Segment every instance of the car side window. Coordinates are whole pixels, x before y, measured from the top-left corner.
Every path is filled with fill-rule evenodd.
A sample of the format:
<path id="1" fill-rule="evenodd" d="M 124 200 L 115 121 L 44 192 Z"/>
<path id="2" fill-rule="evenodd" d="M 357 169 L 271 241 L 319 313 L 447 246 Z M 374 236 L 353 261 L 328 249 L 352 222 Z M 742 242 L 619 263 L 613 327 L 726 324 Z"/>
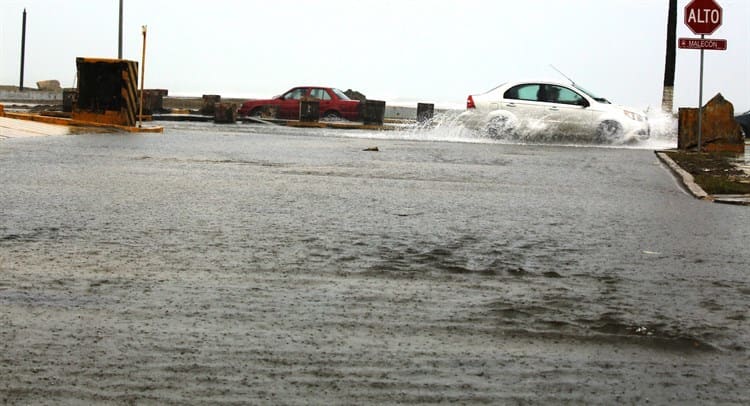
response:
<path id="1" fill-rule="evenodd" d="M 541 101 L 538 96 L 540 94 L 541 86 L 538 84 L 521 84 L 513 87 L 506 91 L 504 95 L 504 99 L 518 100 L 533 101 Z"/>
<path id="2" fill-rule="evenodd" d="M 577 105 L 581 105 L 583 102 L 583 97 L 577 93 L 569 89 L 564 87 L 551 85 L 547 85 L 547 100 L 548 102 L 564 104 Z"/>
<path id="3" fill-rule="evenodd" d="M 289 92 L 282 97 L 286 100 L 299 100 L 304 96 L 306 92 L 306 88 L 298 88 Z"/>
<path id="4" fill-rule="evenodd" d="M 315 88 L 311 90 L 310 97 L 315 99 L 324 100 L 329 100 L 333 99 L 331 97 L 325 89 L 317 88 Z"/>

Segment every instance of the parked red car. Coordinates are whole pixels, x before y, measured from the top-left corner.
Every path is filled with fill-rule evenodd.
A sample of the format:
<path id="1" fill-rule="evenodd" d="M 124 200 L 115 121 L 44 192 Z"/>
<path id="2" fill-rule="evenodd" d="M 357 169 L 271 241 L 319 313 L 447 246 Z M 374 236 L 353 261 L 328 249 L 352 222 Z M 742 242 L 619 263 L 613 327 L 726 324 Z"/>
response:
<path id="1" fill-rule="evenodd" d="M 318 100 L 320 116 L 325 119 L 343 118 L 352 121 L 357 121 L 359 117 L 359 110 L 360 102 L 349 98 L 339 89 L 324 87 L 303 86 L 293 88 L 282 95 L 270 99 L 250 100 L 243 103 L 238 112 L 239 116 L 259 116 L 267 106 L 276 106 L 278 110 L 277 117 L 283 119 L 299 119 L 300 100 Z"/>

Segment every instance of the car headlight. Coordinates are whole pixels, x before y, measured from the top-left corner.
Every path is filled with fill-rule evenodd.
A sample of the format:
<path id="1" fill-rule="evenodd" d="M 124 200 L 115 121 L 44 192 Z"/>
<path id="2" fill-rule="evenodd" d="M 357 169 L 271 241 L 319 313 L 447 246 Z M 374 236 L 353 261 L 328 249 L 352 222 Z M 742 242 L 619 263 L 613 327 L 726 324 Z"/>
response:
<path id="1" fill-rule="evenodd" d="M 623 113 L 629 118 L 633 120 L 641 122 L 642 121 L 644 121 L 644 117 L 641 115 L 637 113 L 626 110 L 623 110 Z"/>

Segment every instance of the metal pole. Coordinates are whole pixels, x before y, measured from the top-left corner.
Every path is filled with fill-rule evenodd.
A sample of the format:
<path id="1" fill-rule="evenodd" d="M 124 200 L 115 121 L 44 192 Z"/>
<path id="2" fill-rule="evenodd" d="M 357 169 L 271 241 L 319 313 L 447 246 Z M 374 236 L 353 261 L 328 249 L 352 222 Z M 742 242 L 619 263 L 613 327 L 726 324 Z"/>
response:
<path id="1" fill-rule="evenodd" d="M 19 91 L 23 91 L 24 85 L 24 80 L 25 58 L 25 53 L 26 31 L 26 23 L 27 13 L 25 8 L 23 12 L 22 25 L 22 31 L 21 54 L 20 78 L 19 87 Z"/>
<path id="2" fill-rule="evenodd" d="M 703 88 L 704 66 L 704 49 L 700 49 L 700 70 L 699 93 L 699 105 L 698 128 L 698 152 L 702 152 L 702 130 L 703 108 Z M 705 35 L 701 35 L 702 41 L 705 37 Z"/>
<path id="3" fill-rule="evenodd" d="M 145 76 L 145 66 L 146 44 L 147 30 L 147 26 L 142 26 L 143 41 L 142 52 L 141 75 L 141 87 L 139 109 L 139 127 L 142 127 L 143 115 L 142 116 L 143 110 L 144 84 Z"/>
<path id="4" fill-rule="evenodd" d="M 119 0 L 119 25 L 118 48 L 118 59 L 122 59 L 123 47 L 123 0 Z"/>

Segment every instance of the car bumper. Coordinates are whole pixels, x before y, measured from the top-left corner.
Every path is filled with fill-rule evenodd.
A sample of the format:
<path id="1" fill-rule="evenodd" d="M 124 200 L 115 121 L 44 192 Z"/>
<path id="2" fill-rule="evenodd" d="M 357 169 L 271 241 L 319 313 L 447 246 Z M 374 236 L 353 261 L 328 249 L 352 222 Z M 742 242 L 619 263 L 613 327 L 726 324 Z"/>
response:
<path id="1" fill-rule="evenodd" d="M 650 138 L 651 133 L 651 129 L 649 121 L 644 121 L 640 122 L 632 121 L 625 126 L 624 131 L 626 139 L 635 139 L 644 140 Z"/>

